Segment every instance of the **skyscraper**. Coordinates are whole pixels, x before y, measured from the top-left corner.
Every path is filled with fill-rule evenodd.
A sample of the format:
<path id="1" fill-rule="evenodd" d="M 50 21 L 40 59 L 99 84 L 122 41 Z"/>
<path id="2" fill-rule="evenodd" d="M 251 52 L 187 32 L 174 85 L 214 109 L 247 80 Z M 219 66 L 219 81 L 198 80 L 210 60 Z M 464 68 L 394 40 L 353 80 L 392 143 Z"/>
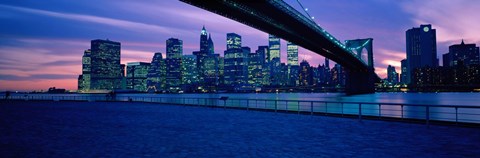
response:
<path id="1" fill-rule="evenodd" d="M 224 59 L 226 58 L 219 56 L 218 64 L 219 78 L 219 82 L 218 84 L 223 86 L 225 84 L 224 73 L 224 62 L 225 60 Z"/>
<path id="2" fill-rule="evenodd" d="M 294 65 L 298 65 L 298 46 L 290 42 L 288 42 L 287 45 L 287 65 L 291 66 Z"/>
<path id="3" fill-rule="evenodd" d="M 237 34 L 233 33 L 227 33 L 227 50 L 232 49 L 240 49 L 241 47 L 241 36 Z"/>
<path id="4" fill-rule="evenodd" d="M 258 46 L 258 50 L 257 48 L 256 52 L 259 56 L 263 56 L 264 58 L 262 64 L 263 62 L 262 69 L 262 74 L 263 78 L 262 81 L 262 85 L 267 86 L 265 85 L 270 85 L 270 67 L 268 62 L 269 60 L 267 56 L 267 55 L 269 51 L 269 47 L 267 46 Z"/>
<path id="5" fill-rule="evenodd" d="M 224 76 L 225 84 L 230 87 L 236 89 L 248 83 L 248 55 L 250 52 L 250 48 L 246 47 L 241 47 L 241 40 L 241 36 L 230 32 L 227 36 L 227 49 L 224 53 Z M 235 39 L 236 43 L 235 41 L 232 45 L 231 39 Z"/>
<path id="6" fill-rule="evenodd" d="M 201 31 L 200 40 L 200 51 L 203 52 L 207 53 L 209 51 L 209 47 L 208 34 L 205 28 L 205 26 L 203 26 Z"/>
<path id="7" fill-rule="evenodd" d="M 400 82 L 401 80 L 402 84 L 406 84 L 407 82 L 407 76 L 408 78 L 407 74 L 408 70 L 407 65 L 408 67 L 407 61 L 408 60 L 405 59 L 401 60 L 401 73 Z"/>
<path id="8" fill-rule="evenodd" d="M 262 51 L 257 50 L 255 53 L 251 53 L 249 54 L 248 65 L 248 79 L 249 77 L 248 83 L 255 86 L 256 87 L 261 87 L 263 84 L 263 78 L 264 80 L 263 73 L 263 68 L 265 64 L 265 53 Z"/>
<path id="9" fill-rule="evenodd" d="M 83 92 L 87 92 L 90 90 L 91 76 L 91 50 L 89 49 L 84 51 L 84 54 L 82 58 L 82 75 L 79 76 L 78 85 L 78 91 Z"/>
<path id="10" fill-rule="evenodd" d="M 121 84 L 122 76 L 120 60 L 120 55 L 121 43 L 108 40 L 102 40 L 99 39 L 91 41 L 91 73 L 90 90 L 112 90 L 121 88 Z"/>
<path id="11" fill-rule="evenodd" d="M 142 62 L 129 62 L 131 63 L 127 63 L 127 68 L 126 83 L 127 89 L 133 90 L 141 92 L 146 92 L 147 90 L 147 80 L 148 72 L 150 68 L 150 63 Z"/>
<path id="12" fill-rule="evenodd" d="M 288 66 L 288 81 L 287 85 L 291 86 L 295 86 L 299 84 L 299 69 L 300 69 L 299 65 L 292 65 Z"/>
<path id="13" fill-rule="evenodd" d="M 273 35 L 269 35 L 269 51 L 268 55 L 269 61 L 273 60 L 274 58 L 278 58 L 279 62 L 280 60 L 280 38 L 277 37 Z M 298 56 L 297 58 L 297 63 L 298 61 Z"/>
<path id="14" fill-rule="evenodd" d="M 309 64 L 306 60 L 304 60 L 300 63 L 299 76 L 299 85 L 302 86 L 306 86 L 313 85 L 313 73 L 312 69 Z"/>
<path id="15" fill-rule="evenodd" d="M 429 25 L 422 25 L 418 28 L 413 28 L 406 31 L 406 48 L 408 69 L 407 74 L 407 85 L 412 80 L 411 74 L 414 69 L 425 67 L 437 67 L 438 65 L 437 53 L 436 40 L 436 30 L 431 28 L 433 27 Z"/>
<path id="16" fill-rule="evenodd" d="M 290 42 L 287 42 L 287 63 L 288 71 L 287 69 L 288 78 L 288 82 L 287 84 L 291 86 L 295 86 L 297 84 L 298 76 L 299 73 L 298 72 L 299 67 L 298 66 L 298 46 Z"/>
<path id="17" fill-rule="evenodd" d="M 211 39 L 211 34 L 209 34 L 208 41 L 208 54 L 214 54 L 215 53 L 214 48 L 214 44 L 212 38 Z"/>
<path id="18" fill-rule="evenodd" d="M 180 90 L 180 86 L 182 82 L 182 71 L 181 73 L 182 65 L 183 43 L 183 41 L 178 39 L 172 38 L 171 38 L 166 41 L 166 67 L 167 65 L 166 72 L 166 84 L 168 88 L 168 91 L 173 92 L 177 92 Z"/>
<path id="19" fill-rule="evenodd" d="M 161 52 L 156 52 L 158 53 L 155 53 L 152 59 L 150 68 L 148 73 L 147 80 L 147 84 L 148 92 L 160 92 L 164 90 L 165 90 L 166 78 L 166 68 L 165 61 L 162 56 Z"/>
<path id="20" fill-rule="evenodd" d="M 330 67 L 329 60 L 328 58 L 325 58 L 324 74 L 324 79 L 323 77 L 324 81 L 322 81 L 326 84 L 324 85 L 331 85 L 332 83 L 332 78 L 331 71 Z"/>
<path id="21" fill-rule="evenodd" d="M 200 51 L 192 52 L 196 57 L 197 62 L 196 63 L 198 74 L 198 79 L 200 88 L 204 92 L 214 92 L 219 84 L 219 65 L 218 67 L 219 61 L 219 54 L 214 54 L 214 44 L 210 34 L 206 30 L 204 26 L 201 31 L 200 40 Z M 240 42 L 236 37 L 231 37 L 232 45 L 234 45 L 236 40 Z M 207 34 L 209 35 L 207 39 Z"/>
<path id="22" fill-rule="evenodd" d="M 344 87 L 345 85 L 346 73 L 345 75 L 344 69 L 341 65 L 337 64 L 336 63 L 332 69 L 331 68 L 332 80 L 332 85 L 336 87 Z"/>
<path id="23" fill-rule="evenodd" d="M 395 69 L 396 68 L 390 65 L 388 65 L 387 70 L 387 81 L 393 84 L 399 83 L 398 82 L 398 74 Z"/>
<path id="24" fill-rule="evenodd" d="M 273 35 L 269 35 L 269 51 L 267 55 L 268 57 L 268 62 L 270 67 L 270 71 L 271 85 L 273 85 L 277 86 L 282 85 L 281 83 L 281 79 L 283 75 L 281 73 L 280 46 L 280 39 Z"/>
<path id="25" fill-rule="evenodd" d="M 195 55 L 183 55 L 182 60 L 182 84 L 185 85 L 195 85 L 197 84 L 199 80 L 198 78 L 197 63 L 197 59 Z"/>
<path id="26" fill-rule="evenodd" d="M 476 46 L 476 44 L 465 44 L 463 40 L 462 40 L 461 44 L 458 44 L 449 46 L 449 52 L 443 55 L 443 66 L 456 66 L 462 64 L 465 66 L 474 65 L 480 64 L 479 51 L 479 47 Z"/>

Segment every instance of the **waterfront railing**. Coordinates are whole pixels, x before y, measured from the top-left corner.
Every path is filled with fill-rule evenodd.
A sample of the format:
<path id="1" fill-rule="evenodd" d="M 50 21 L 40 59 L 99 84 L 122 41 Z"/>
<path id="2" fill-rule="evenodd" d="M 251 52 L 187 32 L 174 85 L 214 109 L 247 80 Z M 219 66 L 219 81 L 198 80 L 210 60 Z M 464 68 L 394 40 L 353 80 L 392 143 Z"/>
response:
<path id="1" fill-rule="evenodd" d="M 88 102 L 103 101 L 136 102 L 146 102 L 168 104 L 225 108 L 231 108 L 251 110 L 256 110 L 314 115 L 325 115 L 347 117 L 356 118 L 360 120 L 365 119 L 389 119 L 411 121 L 422 122 L 428 125 L 432 123 L 467 124 L 480 125 L 480 106 L 464 105 L 435 105 L 417 104 L 395 103 L 363 102 L 333 101 L 318 101 L 296 100 L 262 99 L 232 98 L 225 97 L 217 98 L 174 97 L 155 97 L 133 96 L 73 96 L 33 95 L 17 96 L 7 98 L 13 100 L 28 100 L 51 101 L 90 101 Z M 6 100 L 4 95 L 1 99 Z"/>

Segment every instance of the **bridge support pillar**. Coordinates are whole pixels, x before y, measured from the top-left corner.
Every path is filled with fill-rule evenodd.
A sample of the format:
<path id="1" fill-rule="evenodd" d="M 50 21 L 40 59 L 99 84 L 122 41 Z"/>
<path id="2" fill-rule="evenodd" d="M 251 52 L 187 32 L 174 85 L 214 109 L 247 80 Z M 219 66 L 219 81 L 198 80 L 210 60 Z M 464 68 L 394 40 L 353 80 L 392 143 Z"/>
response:
<path id="1" fill-rule="evenodd" d="M 373 71 L 375 70 L 371 69 L 367 71 L 354 71 L 346 69 L 346 75 L 345 92 L 347 95 L 364 94 L 375 93 L 375 75 Z"/>

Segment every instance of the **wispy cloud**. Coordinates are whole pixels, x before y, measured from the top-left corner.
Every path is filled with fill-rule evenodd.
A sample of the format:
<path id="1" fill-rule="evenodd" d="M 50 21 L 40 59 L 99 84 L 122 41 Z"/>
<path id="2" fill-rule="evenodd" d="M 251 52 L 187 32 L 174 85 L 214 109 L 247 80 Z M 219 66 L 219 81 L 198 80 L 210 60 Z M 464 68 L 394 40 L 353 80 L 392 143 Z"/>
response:
<path id="1" fill-rule="evenodd" d="M 111 18 L 97 16 L 81 14 L 66 13 L 49 11 L 45 10 L 35 9 L 23 7 L 4 5 L 0 4 L 0 8 L 10 9 L 23 12 L 28 13 L 53 17 L 66 19 L 79 21 L 95 23 L 107 25 L 115 27 L 119 27 L 125 29 L 133 31 L 140 31 L 144 32 L 147 31 L 152 32 L 163 33 L 168 34 L 172 32 L 185 32 L 182 30 L 180 30 L 161 26 L 150 24 L 143 23 Z"/>
<path id="2" fill-rule="evenodd" d="M 440 42 L 459 43 L 460 39 L 466 39 L 471 42 L 480 42 L 480 22 L 478 19 L 480 1 L 464 0 L 437 0 L 433 1 L 403 1 L 402 6 L 405 11 L 413 15 L 413 22 L 419 25 L 428 23 L 433 25 L 433 26 L 437 31 L 437 41 Z"/>

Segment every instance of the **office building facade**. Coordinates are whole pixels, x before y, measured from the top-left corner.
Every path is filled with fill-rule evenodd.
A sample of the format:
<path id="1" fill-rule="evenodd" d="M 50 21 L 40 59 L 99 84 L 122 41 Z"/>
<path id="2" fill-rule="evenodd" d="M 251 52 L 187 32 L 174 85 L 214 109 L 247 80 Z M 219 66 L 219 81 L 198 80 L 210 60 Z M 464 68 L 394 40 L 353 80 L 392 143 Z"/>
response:
<path id="1" fill-rule="evenodd" d="M 407 78 L 407 84 L 411 82 L 412 77 L 411 72 L 417 68 L 428 67 L 437 67 L 438 65 L 437 53 L 436 36 L 436 30 L 432 29 L 432 25 L 420 25 L 420 27 L 410 29 L 406 31 L 406 40 L 407 66 L 408 71 L 406 72 Z"/>
<path id="2" fill-rule="evenodd" d="M 167 65 L 166 72 L 166 81 L 167 91 L 172 92 L 177 92 L 181 90 L 182 78 L 182 63 L 183 45 L 183 41 L 178 39 L 172 38 L 171 38 L 166 41 L 166 67 Z"/>

